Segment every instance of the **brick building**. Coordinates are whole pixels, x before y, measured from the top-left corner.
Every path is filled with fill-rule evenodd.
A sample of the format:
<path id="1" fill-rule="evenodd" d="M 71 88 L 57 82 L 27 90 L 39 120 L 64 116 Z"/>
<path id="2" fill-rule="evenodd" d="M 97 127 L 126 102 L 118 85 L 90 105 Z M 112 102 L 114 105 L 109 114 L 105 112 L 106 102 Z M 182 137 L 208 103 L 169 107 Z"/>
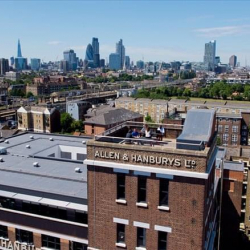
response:
<path id="1" fill-rule="evenodd" d="M 143 122 L 143 116 L 140 114 L 122 108 L 118 108 L 108 107 L 103 109 L 103 112 L 99 112 L 84 121 L 84 126 L 85 134 L 88 135 L 95 135 L 100 134 L 106 131 L 106 130 L 116 126 L 127 121 Z M 90 115 L 89 112 L 88 115 Z"/>
<path id="2" fill-rule="evenodd" d="M 81 80 L 76 80 L 75 78 L 71 78 L 62 76 L 46 76 L 48 77 L 44 77 L 34 78 L 32 84 L 27 85 L 26 89 L 27 93 L 29 92 L 33 93 L 34 96 L 46 95 L 50 95 L 51 93 L 66 90 L 78 88 L 81 89 L 85 88 L 86 86 L 85 82 Z"/>
<path id="3" fill-rule="evenodd" d="M 26 107 L 22 107 L 17 110 L 18 129 L 26 131 L 33 131 L 38 132 L 49 133 L 56 132 L 60 130 L 60 112 L 55 108 L 50 109 L 50 108 L 38 106 L 28 106 Z"/>
<path id="4" fill-rule="evenodd" d="M 215 162 L 217 153 L 215 127 L 215 112 L 211 110 L 193 110 L 188 112 L 187 117 L 182 134 L 177 138 L 152 145 L 152 140 L 132 139 L 127 143 L 122 130 L 113 131 L 111 136 L 99 136 L 87 143 L 87 158 L 84 162 L 88 167 L 88 249 L 119 249 L 123 248 L 132 249 L 159 249 L 163 250 L 190 249 L 215 249 L 218 220 L 218 179 L 215 175 Z"/>

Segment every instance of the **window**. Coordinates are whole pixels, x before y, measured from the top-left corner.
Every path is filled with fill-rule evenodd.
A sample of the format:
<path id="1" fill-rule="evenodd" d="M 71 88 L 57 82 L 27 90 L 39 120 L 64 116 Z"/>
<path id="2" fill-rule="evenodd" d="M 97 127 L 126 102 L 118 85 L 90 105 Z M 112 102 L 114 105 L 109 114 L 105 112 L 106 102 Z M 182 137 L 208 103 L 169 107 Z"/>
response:
<path id="1" fill-rule="evenodd" d="M 8 230 L 7 226 L 4 226 L 0 225 L 0 237 L 4 238 L 8 238 Z"/>
<path id="2" fill-rule="evenodd" d="M 26 243 L 33 244 L 33 233 L 29 231 L 18 229 L 16 229 L 16 240 L 20 242 L 24 242 Z"/>
<path id="3" fill-rule="evenodd" d="M 225 133 L 229 132 L 229 125 L 225 125 L 224 130 Z"/>
<path id="4" fill-rule="evenodd" d="M 159 205 L 162 206 L 168 206 L 168 194 L 169 184 L 169 180 L 165 179 L 160 179 L 160 183 L 159 198 Z"/>
<path id="5" fill-rule="evenodd" d="M 87 250 L 87 245 L 83 244 L 84 243 L 72 242 L 71 240 L 70 244 L 71 248 L 70 246 L 70 250 Z"/>
<path id="6" fill-rule="evenodd" d="M 117 243 L 125 243 L 125 225 L 123 224 L 117 224 Z"/>
<path id="7" fill-rule="evenodd" d="M 53 249 L 60 250 L 60 239 L 58 238 L 45 235 L 42 235 L 42 247 L 45 247 Z"/>
<path id="8" fill-rule="evenodd" d="M 167 248 L 167 233 L 165 232 L 160 232 L 159 230 L 158 235 L 158 250 L 166 250 Z"/>
<path id="9" fill-rule="evenodd" d="M 223 134 L 223 141 L 228 141 L 229 135 L 227 134 Z"/>
<path id="10" fill-rule="evenodd" d="M 82 161 L 86 159 L 86 154 L 77 153 L 77 160 L 78 160 Z"/>
<path id="11" fill-rule="evenodd" d="M 71 159 L 71 154 L 72 153 L 68 152 L 61 151 L 61 158 L 67 159 Z"/>
<path id="12" fill-rule="evenodd" d="M 238 135 L 237 134 L 233 134 L 232 136 L 232 140 L 233 142 L 237 142 L 238 140 Z"/>
<path id="13" fill-rule="evenodd" d="M 145 177 L 143 177 L 139 176 L 138 179 L 138 202 L 146 202 L 146 184 L 147 182 Z"/>
<path id="14" fill-rule="evenodd" d="M 117 174 L 117 199 L 124 199 L 125 201 L 125 175 L 123 174 Z"/>
<path id="15" fill-rule="evenodd" d="M 237 133 L 238 131 L 238 126 L 232 126 L 232 131 L 233 133 Z"/>
<path id="16" fill-rule="evenodd" d="M 223 127 L 224 126 L 220 125 L 218 127 L 218 132 L 222 132 Z"/>
<path id="17" fill-rule="evenodd" d="M 137 247 L 146 247 L 146 229 L 144 228 L 139 228 L 138 226 L 137 231 Z"/>

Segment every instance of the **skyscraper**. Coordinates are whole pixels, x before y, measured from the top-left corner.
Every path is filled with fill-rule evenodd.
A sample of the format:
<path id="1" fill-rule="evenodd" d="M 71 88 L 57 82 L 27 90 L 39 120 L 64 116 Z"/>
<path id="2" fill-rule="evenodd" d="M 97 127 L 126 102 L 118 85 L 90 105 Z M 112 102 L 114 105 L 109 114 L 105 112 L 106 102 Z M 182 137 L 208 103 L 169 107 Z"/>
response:
<path id="1" fill-rule="evenodd" d="M 121 59 L 120 54 L 116 53 L 111 53 L 109 56 L 109 68 L 113 70 L 117 70 L 121 69 Z"/>
<path id="2" fill-rule="evenodd" d="M 94 65 L 95 67 L 99 67 L 100 65 L 100 58 L 99 49 L 99 45 L 98 38 L 92 38 L 92 42 L 93 54 Z"/>
<path id="3" fill-rule="evenodd" d="M 17 57 L 21 58 L 22 57 L 21 48 L 20 39 L 18 39 L 18 44 L 17 53 Z"/>
<path id="4" fill-rule="evenodd" d="M 86 51 L 85 60 L 89 61 L 93 61 L 93 55 L 94 53 L 93 48 L 91 44 L 88 44 L 87 49 L 86 47 Z"/>
<path id="5" fill-rule="evenodd" d="M 125 56 L 125 61 L 124 65 L 125 69 L 129 69 L 130 67 L 130 57 L 129 56 Z"/>
<path id="6" fill-rule="evenodd" d="M 65 59 L 68 63 L 69 70 L 75 70 L 77 69 L 77 65 L 76 52 L 75 54 L 74 50 L 66 50 L 68 51 L 64 51 L 64 61 Z"/>
<path id="7" fill-rule="evenodd" d="M 229 65 L 234 68 L 235 66 L 236 68 L 237 60 L 237 56 L 233 55 L 229 58 Z"/>
<path id="8" fill-rule="evenodd" d="M 40 68 L 41 64 L 41 60 L 37 58 L 31 58 L 31 62 L 30 67 L 31 65 L 31 70 L 36 71 L 38 71 Z"/>
<path id="9" fill-rule="evenodd" d="M 5 73 L 9 71 L 9 63 L 8 59 L 1 58 L 0 61 L 0 75 L 4 75 Z"/>
<path id="10" fill-rule="evenodd" d="M 214 71 L 215 65 L 216 48 L 216 41 L 214 40 L 211 41 L 205 44 L 204 62 L 204 64 L 207 70 L 210 71 Z"/>
<path id="11" fill-rule="evenodd" d="M 125 58 L 125 47 L 124 47 L 122 39 L 120 39 L 120 40 L 116 45 L 116 53 L 120 55 L 120 69 L 122 69 L 124 64 Z"/>

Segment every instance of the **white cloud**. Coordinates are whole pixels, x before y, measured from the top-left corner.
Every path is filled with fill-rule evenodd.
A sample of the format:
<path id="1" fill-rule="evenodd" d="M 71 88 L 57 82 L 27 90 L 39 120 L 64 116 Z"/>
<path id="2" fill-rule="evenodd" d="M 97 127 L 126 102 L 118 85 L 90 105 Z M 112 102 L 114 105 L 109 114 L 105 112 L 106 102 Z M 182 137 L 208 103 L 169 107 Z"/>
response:
<path id="1" fill-rule="evenodd" d="M 48 44 L 51 45 L 58 45 L 63 43 L 60 41 L 49 41 Z"/>
<path id="2" fill-rule="evenodd" d="M 195 34 L 196 32 L 198 36 L 209 37 L 213 38 L 218 37 L 228 36 L 241 35 L 249 33 L 249 29 L 250 25 L 241 25 L 239 26 L 226 26 L 220 27 L 206 28 L 198 29 L 194 30 Z"/>

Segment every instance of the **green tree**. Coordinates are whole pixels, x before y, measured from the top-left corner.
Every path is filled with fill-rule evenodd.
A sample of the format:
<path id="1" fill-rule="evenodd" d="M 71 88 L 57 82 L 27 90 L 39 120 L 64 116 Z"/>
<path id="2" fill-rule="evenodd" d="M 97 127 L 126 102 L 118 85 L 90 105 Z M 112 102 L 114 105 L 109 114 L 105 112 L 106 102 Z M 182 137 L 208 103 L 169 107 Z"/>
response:
<path id="1" fill-rule="evenodd" d="M 154 123 L 154 122 L 150 115 L 146 115 L 148 116 L 145 116 L 145 121 L 148 123 Z"/>
<path id="2" fill-rule="evenodd" d="M 27 98 L 33 97 L 34 96 L 32 92 L 28 92 L 26 95 Z"/>
<path id="3" fill-rule="evenodd" d="M 73 120 L 71 124 L 71 129 L 74 131 L 82 131 L 83 129 L 83 121 L 81 120 Z"/>
<path id="4" fill-rule="evenodd" d="M 66 132 L 71 132 L 72 127 L 71 126 L 72 123 L 74 119 L 69 115 L 71 114 L 66 113 L 62 113 L 61 116 L 60 120 L 61 124 L 61 129 Z"/>

